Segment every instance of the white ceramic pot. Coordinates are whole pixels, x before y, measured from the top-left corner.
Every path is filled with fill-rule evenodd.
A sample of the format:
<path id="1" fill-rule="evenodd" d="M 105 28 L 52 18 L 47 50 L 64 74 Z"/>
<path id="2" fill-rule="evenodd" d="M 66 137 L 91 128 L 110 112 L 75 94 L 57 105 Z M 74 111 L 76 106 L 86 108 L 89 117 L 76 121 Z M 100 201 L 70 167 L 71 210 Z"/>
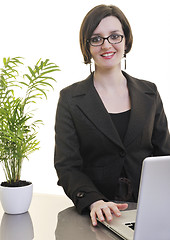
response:
<path id="1" fill-rule="evenodd" d="M 31 203 L 33 190 L 33 185 L 31 182 L 31 184 L 26 186 L 20 187 L 8 187 L 0 186 L 0 198 L 2 206 L 5 212 L 9 214 L 21 214 L 27 212 Z"/>

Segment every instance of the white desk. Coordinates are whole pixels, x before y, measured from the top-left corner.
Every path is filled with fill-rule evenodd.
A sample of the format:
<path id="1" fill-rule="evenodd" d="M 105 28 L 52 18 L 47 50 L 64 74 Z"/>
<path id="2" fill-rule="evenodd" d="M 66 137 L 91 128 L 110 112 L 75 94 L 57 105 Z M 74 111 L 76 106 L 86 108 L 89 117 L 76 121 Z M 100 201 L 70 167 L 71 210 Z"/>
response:
<path id="1" fill-rule="evenodd" d="M 59 196 L 44 194 L 34 194 L 30 208 L 28 212 L 24 214 L 18 215 L 10 215 L 6 214 L 5 215 L 0 203 L 0 240 L 33 240 L 31 239 L 40 240 L 55 240 L 55 231 L 57 224 L 57 216 L 59 212 L 68 207 L 73 206 L 72 202 L 65 196 Z"/>
<path id="2" fill-rule="evenodd" d="M 24 214 L 18 215 L 11 215 L 5 214 L 0 204 L 0 240 L 33 240 L 31 239 L 40 240 L 115 240 L 120 239 L 104 227 L 100 225 L 96 227 L 92 227 L 91 221 L 89 215 L 82 215 L 78 214 L 72 202 L 65 196 L 54 195 L 44 194 L 34 194 L 30 208 L 28 212 Z"/>

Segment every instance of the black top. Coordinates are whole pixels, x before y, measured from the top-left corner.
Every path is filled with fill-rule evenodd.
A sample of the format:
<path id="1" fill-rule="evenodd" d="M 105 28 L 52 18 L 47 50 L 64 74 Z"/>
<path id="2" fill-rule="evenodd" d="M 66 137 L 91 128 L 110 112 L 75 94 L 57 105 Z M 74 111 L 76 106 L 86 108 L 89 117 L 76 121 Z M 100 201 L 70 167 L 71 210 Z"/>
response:
<path id="1" fill-rule="evenodd" d="M 134 201 L 132 194 L 133 194 L 133 191 L 130 186 L 130 190 L 129 191 L 129 187 L 131 184 L 130 180 L 127 177 L 127 175 L 124 167 L 123 166 L 119 180 L 119 182 L 117 188 L 117 192 L 115 196 L 115 200 L 119 200 L 120 199 L 126 201 Z M 118 113 L 111 113 L 109 114 L 115 126 L 122 141 L 122 142 L 124 141 L 124 137 L 126 133 L 128 126 L 130 115 L 131 110 L 129 110 L 124 112 Z"/>
<path id="2" fill-rule="evenodd" d="M 123 142 L 125 134 L 126 134 L 127 129 L 129 121 L 130 115 L 130 110 L 127 111 L 119 113 L 110 113 L 110 116 L 117 130 L 122 141 Z"/>

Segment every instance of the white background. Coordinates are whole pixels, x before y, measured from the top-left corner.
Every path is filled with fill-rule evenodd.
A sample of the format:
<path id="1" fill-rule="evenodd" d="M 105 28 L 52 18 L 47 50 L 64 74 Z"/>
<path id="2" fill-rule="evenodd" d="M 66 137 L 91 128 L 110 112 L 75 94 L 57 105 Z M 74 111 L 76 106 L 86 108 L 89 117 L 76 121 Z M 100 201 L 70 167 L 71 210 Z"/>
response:
<path id="1" fill-rule="evenodd" d="M 54 74 L 57 81 L 55 85 L 55 90 L 50 92 L 49 96 L 47 101 L 43 101 L 38 105 L 37 118 L 44 120 L 44 125 L 40 127 L 38 136 L 41 142 L 40 146 L 40 150 L 32 154 L 29 161 L 25 160 L 23 165 L 22 178 L 33 182 L 34 186 L 34 192 L 58 194 L 63 194 L 62 188 L 57 186 L 57 178 L 55 170 L 53 166 L 54 142 L 54 131 L 55 115 L 59 91 L 64 87 L 87 77 L 89 73 L 89 67 L 84 65 L 79 46 L 79 29 L 82 21 L 87 12 L 93 7 L 99 4 L 112 4 L 120 7 L 127 17 L 131 25 L 134 38 L 134 43 L 131 51 L 127 56 L 127 71 L 130 75 L 148 80 L 156 83 L 163 101 L 165 110 L 168 120 L 170 120 L 170 110 L 169 106 L 170 98 L 170 84 L 169 69 L 170 47 L 170 26 L 169 0 L 156 1 L 158 0 L 144 0 L 140 1 L 134 0 L 114 0 L 110 1 L 106 0 L 101 1 L 99 0 L 47 0 L 0 0 L 0 66 L 2 66 L 2 58 L 20 56 L 24 57 L 28 65 L 33 66 L 40 58 L 44 59 L 48 58 L 60 66 L 61 71 Z M 0 181 L 5 180 L 1 167 L 0 172 Z"/>

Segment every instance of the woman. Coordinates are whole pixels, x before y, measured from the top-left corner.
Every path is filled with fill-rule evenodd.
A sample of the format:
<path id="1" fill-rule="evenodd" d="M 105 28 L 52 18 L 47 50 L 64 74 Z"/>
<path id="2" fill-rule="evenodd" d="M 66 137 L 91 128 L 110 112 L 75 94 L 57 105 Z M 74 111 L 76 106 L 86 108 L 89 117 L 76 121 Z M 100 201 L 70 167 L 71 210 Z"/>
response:
<path id="1" fill-rule="evenodd" d="M 62 186 L 68 197 L 71 198 L 80 213 L 90 209 L 90 214 L 93 226 L 97 225 L 96 216 L 102 221 L 106 218 L 110 222 L 113 212 L 116 216 L 120 216 L 120 210 L 126 209 L 128 205 L 125 203 L 115 203 L 118 201 L 131 202 L 137 202 L 142 162 L 146 157 L 156 155 L 170 155 L 170 137 L 167 125 L 167 121 L 161 100 L 155 84 L 147 81 L 137 79 L 129 75 L 121 70 L 121 61 L 131 49 L 133 39 L 131 28 L 127 19 L 120 9 L 114 6 L 99 5 L 91 10 L 84 19 L 80 31 L 80 44 L 85 63 L 90 65 L 93 58 L 95 66 L 95 71 L 85 80 L 74 84 L 62 90 L 59 99 L 56 117 L 56 133 L 55 166 L 59 179 L 58 184 Z"/>

